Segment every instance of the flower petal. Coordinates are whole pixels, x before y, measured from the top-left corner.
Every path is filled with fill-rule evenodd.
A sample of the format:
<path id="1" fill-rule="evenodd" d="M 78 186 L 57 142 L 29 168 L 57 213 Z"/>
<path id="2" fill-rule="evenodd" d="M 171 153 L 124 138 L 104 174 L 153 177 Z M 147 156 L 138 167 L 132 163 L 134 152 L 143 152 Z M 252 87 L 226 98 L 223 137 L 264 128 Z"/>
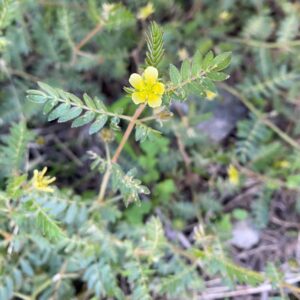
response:
<path id="1" fill-rule="evenodd" d="M 132 99 L 135 104 L 137 104 L 144 103 L 146 100 L 147 95 L 143 92 L 135 92 L 133 93 L 132 94 Z"/>
<path id="2" fill-rule="evenodd" d="M 142 76 L 136 73 L 134 73 L 130 75 L 129 82 L 135 89 L 140 90 L 144 87 L 143 78 L 141 77 Z"/>
<path id="3" fill-rule="evenodd" d="M 44 167 L 42 171 L 41 170 L 40 174 L 42 177 L 46 174 L 48 168 L 46 167 Z"/>
<path id="4" fill-rule="evenodd" d="M 162 99 L 161 95 L 153 94 L 149 94 L 148 97 L 148 101 L 147 101 L 149 106 L 153 108 L 155 108 L 161 106 L 162 100 Z"/>
<path id="5" fill-rule="evenodd" d="M 217 94 L 216 93 L 209 90 L 207 90 L 206 93 L 206 97 L 209 101 L 214 100 L 217 96 Z"/>
<path id="6" fill-rule="evenodd" d="M 49 193 L 53 193 L 54 191 L 54 189 L 50 187 L 43 187 L 39 188 L 40 191 Z"/>
<path id="7" fill-rule="evenodd" d="M 157 82 L 159 83 L 156 83 L 153 87 L 153 92 L 156 94 L 162 95 L 164 92 L 165 88 L 164 84 Z"/>
<path id="8" fill-rule="evenodd" d="M 47 185 L 53 183 L 55 180 L 56 182 L 56 177 L 50 177 L 48 176 L 44 178 L 45 185 L 46 183 Z"/>
<path id="9" fill-rule="evenodd" d="M 146 83 L 150 84 L 154 84 L 157 80 L 158 76 L 158 70 L 154 67 L 150 66 L 146 68 L 143 74 L 144 80 L 145 78 Z"/>

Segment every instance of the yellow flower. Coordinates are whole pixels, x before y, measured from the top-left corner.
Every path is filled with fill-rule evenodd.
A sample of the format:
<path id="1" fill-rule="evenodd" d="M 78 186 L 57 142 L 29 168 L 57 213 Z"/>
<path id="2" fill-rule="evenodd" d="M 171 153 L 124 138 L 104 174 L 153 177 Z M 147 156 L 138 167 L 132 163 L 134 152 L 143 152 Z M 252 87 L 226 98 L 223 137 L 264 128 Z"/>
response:
<path id="1" fill-rule="evenodd" d="M 274 166 L 280 168 L 286 168 L 290 167 L 290 163 L 289 162 L 285 160 L 283 160 L 275 162 Z"/>
<path id="2" fill-rule="evenodd" d="M 185 61 L 184 60 L 189 58 L 189 54 L 186 48 L 181 48 L 178 52 L 178 56 L 181 61 Z"/>
<path id="3" fill-rule="evenodd" d="M 217 94 L 209 90 L 208 90 L 204 93 L 206 93 L 206 98 L 211 101 L 212 100 L 216 98 Z"/>
<path id="4" fill-rule="evenodd" d="M 146 20 L 150 15 L 154 13 L 154 11 L 155 11 L 152 3 L 150 2 L 145 6 L 141 7 L 137 15 L 137 18 L 142 20 Z"/>
<path id="5" fill-rule="evenodd" d="M 34 189 L 38 190 L 39 191 L 48 192 L 52 193 L 54 190 L 54 189 L 49 187 L 49 185 L 55 181 L 57 179 L 54 177 L 45 176 L 45 175 L 47 171 L 47 167 L 44 167 L 42 171 L 34 170 L 34 174 L 32 180 Z"/>
<path id="6" fill-rule="evenodd" d="M 226 21 L 230 19 L 231 18 L 231 14 L 227 11 L 222 11 L 219 16 L 219 20 L 220 19 L 224 21 Z"/>
<path id="7" fill-rule="evenodd" d="M 239 173 L 239 171 L 232 165 L 231 165 L 228 167 L 227 174 L 228 172 L 229 182 L 234 185 L 238 185 L 240 180 Z"/>
<path id="8" fill-rule="evenodd" d="M 158 70 L 154 67 L 150 66 L 145 69 L 142 76 L 136 73 L 134 73 L 130 76 L 129 81 L 132 86 L 135 90 L 131 95 L 132 99 L 135 104 L 145 103 L 149 105 L 149 106 L 153 108 L 161 106 L 162 100 L 162 96 L 164 92 L 165 88 L 164 84 L 158 81 Z"/>

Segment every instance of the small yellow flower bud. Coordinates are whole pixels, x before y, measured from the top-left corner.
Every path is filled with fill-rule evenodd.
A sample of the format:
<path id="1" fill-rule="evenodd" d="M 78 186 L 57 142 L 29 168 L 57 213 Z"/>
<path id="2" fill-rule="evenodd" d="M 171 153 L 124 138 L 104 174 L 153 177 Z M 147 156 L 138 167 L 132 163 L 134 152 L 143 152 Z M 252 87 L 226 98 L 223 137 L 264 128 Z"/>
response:
<path id="1" fill-rule="evenodd" d="M 275 162 L 274 166 L 278 168 L 286 168 L 290 167 L 290 163 L 288 161 L 284 160 L 280 160 L 280 161 Z"/>
<path id="2" fill-rule="evenodd" d="M 217 97 L 217 93 L 215 93 L 209 90 L 208 90 L 204 93 L 206 93 L 206 98 L 210 101 L 216 98 Z"/>
<path id="3" fill-rule="evenodd" d="M 183 61 L 189 58 L 189 54 L 186 48 L 181 48 L 178 52 L 178 56 L 181 62 L 182 61 Z"/>
<path id="4" fill-rule="evenodd" d="M 113 130 L 106 128 L 105 128 L 101 131 L 100 136 L 104 142 L 108 143 L 112 143 L 110 142 L 114 141 L 115 136 Z"/>
<path id="5" fill-rule="evenodd" d="M 173 117 L 173 113 L 168 111 L 164 111 L 158 114 L 158 119 L 162 121 L 165 121 L 171 119 Z"/>
<path id="6" fill-rule="evenodd" d="M 40 146 L 41 146 L 45 145 L 45 141 L 44 137 L 40 136 L 36 139 L 36 143 Z"/>
<path id="7" fill-rule="evenodd" d="M 234 185 L 238 185 L 240 181 L 239 170 L 238 172 L 237 168 L 232 165 L 231 165 L 228 167 L 227 174 L 228 172 L 229 182 Z"/>
<path id="8" fill-rule="evenodd" d="M 227 11 L 222 11 L 219 15 L 219 19 L 223 21 L 226 21 L 230 19 L 231 18 L 231 14 Z"/>
<path id="9" fill-rule="evenodd" d="M 146 20 L 147 18 L 155 12 L 155 10 L 152 3 L 150 2 L 145 6 L 141 7 L 137 15 L 137 18 L 142 20 Z"/>

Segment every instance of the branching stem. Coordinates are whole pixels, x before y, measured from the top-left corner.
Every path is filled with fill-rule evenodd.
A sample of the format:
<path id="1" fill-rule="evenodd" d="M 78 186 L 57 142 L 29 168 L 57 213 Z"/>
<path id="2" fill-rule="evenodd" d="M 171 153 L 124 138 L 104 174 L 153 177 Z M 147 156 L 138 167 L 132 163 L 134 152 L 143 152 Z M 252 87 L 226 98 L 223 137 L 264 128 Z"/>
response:
<path id="1" fill-rule="evenodd" d="M 299 47 L 300 45 L 300 40 L 296 40 L 281 42 L 267 42 L 256 40 L 247 39 L 235 38 L 229 38 L 229 39 L 231 42 L 244 44 L 248 46 L 262 48 L 273 49 L 280 48 L 284 48 Z"/>
<path id="2" fill-rule="evenodd" d="M 77 52 L 86 44 L 102 29 L 103 25 L 100 21 L 79 43 L 75 46 L 76 53 Z"/>
<path id="3" fill-rule="evenodd" d="M 97 201 L 101 203 L 103 202 L 106 190 L 111 173 L 111 165 L 112 163 L 116 163 L 134 127 L 139 117 L 142 113 L 145 108 L 146 104 L 141 104 L 136 110 L 130 121 L 126 130 L 118 147 L 112 159 L 110 161 L 110 154 L 108 157 L 108 166 L 104 175 L 103 178 L 100 188 L 99 196 Z"/>
<path id="4" fill-rule="evenodd" d="M 120 143 L 112 159 L 112 163 L 116 163 L 120 155 L 122 150 L 126 143 L 133 129 L 138 118 L 141 114 L 145 108 L 146 105 L 145 104 L 141 104 L 137 109 L 131 119 L 126 130 Z"/>

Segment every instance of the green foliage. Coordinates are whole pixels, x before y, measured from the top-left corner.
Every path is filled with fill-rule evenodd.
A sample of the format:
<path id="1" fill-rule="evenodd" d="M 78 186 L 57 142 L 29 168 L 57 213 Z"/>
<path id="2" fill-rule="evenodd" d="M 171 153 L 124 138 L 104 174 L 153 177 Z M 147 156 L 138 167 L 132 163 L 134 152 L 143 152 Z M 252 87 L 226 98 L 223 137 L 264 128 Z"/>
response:
<path id="1" fill-rule="evenodd" d="M 238 125 L 238 130 L 237 134 L 238 140 L 236 144 L 236 154 L 241 163 L 246 163 L 250 160 L 252 160 L 254 156 L 259 152 L 260 147 L 263 143 L 267 142 L 270 137 L 270 132 L 268 128 L 259 120 L 253 116 L 250 118 L 252 119 L 240 121 Z"/>
<path id="2" fill-rule="evenodd" d="M 57 120 L 58 123 L 61 123 L 73 120 L 71 127 L 75 128 L 83 126 L 87 124 L 92 123 L 89 129 L 89 134 L 94 134 L 100 131 L 104 126 L 108 120 L 108 117 L 115 114 L 108 112 L 106 107 L 100 99 L 96 98 L 93 99 L 86 94 L 83 95 L 83 100 L 82 100 L 73 94 L 65 92 L 60 89 L 55 89 L 44 83 L 40 82 L 39 85 L 43 91 L 35 90 L 29 90 L 27 98 L 30 101 L 40 104 L 44 104 L 43 113 L 48 115 L 48 121 Z"/>
<path id="3" fill-rule="evenodd" d="M 199 50 L 193 58 L 191 62 L 188 59 L 183 62 L 179 71 L 175 66 L 171 64 L 169 69 L 169 73 L 171 84 L 167 91 L 167 97 L 172 97 L 179 100 L 184 100 L 191 94 L 201 95 L 202 97 L 206 97 L 206 91 L 216 92 L 214 81 L 221 81 L 225 80 L 229 77 L 225 72 L 220 72 L 229 66 L 231 59 L 231 52 L 226 52 L 216 56 L 210 51 L 204 57 Z"/>
<path id="4" fill-rule="evenodd" d="M 121 193 L 123 200 L 127 207 L 130 203 L 136 202 L 140 202 L 139 194 L 143 194 L 147 195 L 150 194 L 150 190 L 146 186 L 142 185 L 140 180 L 134 177 L 136 170 L 132 169 L 126 173 L 125 173 L 118 164 L 114 163 L 111 164 L 107 162 L 101 157 L 94 153 L 90 152 L 91 159 L 93 159 L 92 168 L 98 168 L 102 173 L 105 169 L 110 171 L 112 176 L 112 189 Z"/>
<path id="5" fill-rule="evenodd" d="M 166 246 L 166 243 L 164 234 L 161 222 L 160 221 L 157 217 L 153 217 L 147 222 L 146 227 L 145 240 L 142 246 L 143 249 L 148 253 L 149 259 L 150 260 L 156 262 L 158 262 L 161 257 L 163 248 Z"/>
<path id="6" fill-rule="evenodd" d="M 137 124 L 135 128 L 135 140 L 142 143 L 142 142 L 146 141 L 146 139 L 154 140 L 154 137 L 160 134 L 160 131 L 154 129 L 144 124 Z"/>
<path id="7" fill-rule="evenodd" d="M 195 291 L 201 291 L 203 288 L 203 283 L 201 279 L 198 275 L 195 269 L 196 269 L 194 265 L 188 267 L 182 264 L 177 261 L 173 263 L 179 263 L 179 267 L 177 271 L 173 274 L 165 278 L 163 278 L 160 287 L 160 291 L 165 294 L 170 298 L 174 297 L 179 294 L 183 294 L 185 290 L 192 289 Z"/>
<path id="8" fill-rule="evenodd" d="M 131 262 L 126 264 L 127 274 L 126 274 L 129 282 L 132 286 L 132 299 L 135 300 L 151 300 L 151 297 L 150 292 L 148 286 L 149 285 L 148 278 L 148 273 L 151 271 L 146 267 L 142 266 L 138 260 L 134 261 L 136 262 Z"/>
<path id="9" fill-rule="evenodd" d="M 51 219 L 47 213 L 39 208 L 36 217 L 36 225 L 41 231 L 41 233 L 51 240 L 56 240 L 61 238 L 63 234 L 60 228 L 56 223 L 55 221 Z"/>
<path id="10" fill-rule="evenodd" d="M 2 0 L 0 4 L 0 30 L 2 30 L 10 24 L 16 16 L 15 12 L 16 8 L 17 10 L 18 4 L 16 1 L 12 0 Z"/>
<path id="11" fill-rule="evenodd" d="M 113 164 L 111 168 L 112 174 L 112 188 L 115 190 L 119 190 L 123 197 L 125 205 L 127 206 L 131 203 L 135 202 L 139 202 L 140 200 L 139 194 L 150 194 L 150 191 L 146 186 L 142 185 L 140 180 L 133 177 L 135 173 L 135 172 L 134 168 L 125 174 L 122 170 L 119 165 L 115 164 Z"/>
<path id="12" fill-rule="evenodd" d="M 10 133 L 7 135 L 2 137 L 2 145 L 0 145 L 0 163 L 1 169 L 0 174 L 7 177 L 14 174 L 14 175 L 18 174 L 19 170 L 24 169 L 25 160 L 26 158 L 26 154 L 28 143 L 32 140 L 34 135 L 27 128 L 25 122 L 21 122 L 13 125 L 10 129 Z"/>
<path id="13" fill-rule="evenodd" d="M 110 264 L 107 263 L 104 259 L 100 260 L 88 266 L 83 276 L 83 280 L 87 282 L 88 289 L 95 292 L 96 297 L 105 297 L 107 296 L 114 297 L 117 299 L 123 299 L 124 297 L 122 291 L 118 288 L 117 284 L 116 279 L 113 275 L 113 271 Z"/>
<path id="14" fill-rule="evenodd" d="M 11 198 L 17 198 L 21 196 L 22 192 L 22 185 L 26 182 L 27 178 L 27 176 L 26 174 L 22 174 L 24 175 L 11 177 L 7 180 L 7 184 L 6 191 L 7 195 Z"/>
<path id="15" fill-rule="evenodd" d="M 143 201 L 145 202 L 141 202 L 139 206 L 134 206 L 128 207 L 124 213 L 125 216 L 127 221 L 131 224 L 139 225 L 140 224 L 143 222 L 143 218 L 147 215 L 148 215 L 151 210 L 152 205 L 150 201 Z"/>
<path id="16" fill-rule="evenodd" d="M 271 34 L 273 30 L 273 21 L 271 17 L 267 15 L 263 14 L 255 16 L 254 16 L 249 19 L 244 27 L 243 35 L 247 38 L 255 38 L 261 40 L 266 40 Z"/>
<path id="17" fill-rule="evenodd" d="M 161 135 L 159 136 L 155 135 L 151 140 L 149 139 L 142 143 L 141 144 L 141 148 L 143 152 L 138 158 L 138 163 L 142 170 L 141 174 L 143 182 L 147 183 L 156 182 L 159 178 L 159 172 L 161 164 L 160 155 L 163 155 L 168 152 L 169 140 Z"/>
<path id="18" fill-rule="evenodd" d="M 241 85 L 240 89 L 242 90 L 245 95 L 252 95 L 258 98 L 261 97 L 271 97 L 279 94 L 284 89 L 288 89 L 293 85 L 295 81 L 299 79 L 299 74 L 295 73 L 294 71 L 288 72 L 286 68 L 284 67 L 279 70 L 280 71 L 275 71 L 266 78 L 254 77 L 253 79 L 249 79 Z"/>
<path id="19" fill-rule="evenodd" d="M 255 285 L 264 281 L 265 278 L 259 273 L 249 270 L 243 268 L 238 266 L 230 261 L 226 256 L 223 251 L 222 247 L 217 240 L 213 246 L 210 251 L 206 251 L 204 252 L 200 250 L 194 250 L 195 255 L 200 258 L 204 259 L 205 263 L 207 266 L 207 271 L 210 273 L 216 274 L 214 273 L 222 274 L 223 278 L 230 284 L 237 282 L 242 284 L 247 283 L 251 285 Z"/>
<path id="20" fill-rule="evenodd" d="M 299 16 L 298 18 L 297 14 L 292 14 L 290 15 L 289 15 L 281 22 L 279 30 L 277 32 L 277 38 L 278 42 L 283 42 L 281 43 L 287 42 L 294 39 L 296 37 L 298 33 L 299 23 Z"/>
<path id="21" fill-rule="evenodd" d="M 191 299 L 211 296 L 211 292 L 220 289 L 223 297 L 236 289 L 236 283 L 247 288 L 272 283 L 271 297 L 288 298 L 290 289 L 297 292 L 297 287 L 283 283 L 287 275 L 297 278 L 298 266 L 289 263 L 297 257 L 292 251 L 287 258 L 283 250 L 278 259 L 266 249 L 258 254 L 256 246 L 248 252 L 229 246 L 235 221 L 242 220 L 254 223 L 261 232 L 259 246 L 264 245 L 269 234 L 278 237 L 278 243 L 297 243 L 292 227 L 299 221 L 299 199 L 300 167 L 298 138 L 299 132 L 299 111 L 297 101 L 299 97 L 299 4 L 295 1 L 233 1 L 223 1 L 217 7 L 213 1 L 192 1 L 174 0 L 166 1 L 152 0 L 147 7 L 152 11 L 149 19 L 143 20 L 136 18 L 146 2 L 129 0 L 126 4 L 93 0 L 57 1 L 22 1 L 2 0 L 0 4 L 0 79 L 1 83 L 0 112 L 0 299 L 75 299 L 82 297 L 93 299 Z M 162 108 L 152 110 L 148 106 L 133 126 L 133 130 L 116 164 L 114 154 L 136 107 L 122 92 L 132 71 L 139 69 L 145 53 L 145 65 L 158 68 L 160 80 L 165 86 Z M 54 193 L 46 193 L 33 186 L 32 169 L 42 169 L 45 164 L 57 179 L 57 187 L 53 187 Z M 209 132 L 198 130 L 199 123 L 220 121 L 220 129 L 228 121 L 230 131 L 222 143 L 213 144 L 207 136 Z M 236 166 L 240 177 L 239 186 L 228 185 L 227 169 L 231 162 Z M 239 99 L 251 110 L 249 118 L 239 113 Z M 106 173 L 110 174 L 104 198 L 100 200 L 101 187 Z M 231 78 L 225 83 L 218 83 L 230 77 L 223 71 L 230 65 Z M 247 268 L 258 258 L 257 272 Z M 89 148 L 92 160 L 92 172 L 87 166 Z M 217 101 L 202 101 L 211 99 L 218 93 Z M 53 123 L 45 125 L 45 116 Z M 225 113 L 228 101 L 230 113 Z M 189 99 L 186 103 L 172 102 Z M 25 101 L 25 90 L 30 101 Z M 35 141 L 33 132 L 40 136 Z"/>
<path id="22" fill-rule="evenodd" d="M 176 192 L 176 187 L 173 180 L 171 179 L 167 179 L 163 181 L 162 181 L 158 184 L 156 186 L 154 190 L 154 194 L 160 202 L 168 202 L 171 197 L 172 194 Z"/>
<path id="23" fill-rule="evenodd" d="M 162 29 L 154 22 L 152 22 L 150 26 L 149 32 L 148 32 L 146 40 L 147 40 L 147 49 L 148 49 L 146 53 L 146 63 L 147 65 L 157 67 L 160 62 L 162 59 L 164 54 L 163 35 Z"/>
<path id="24" fill-rule="evenodd" d="M 252 206 L 253 211 L 252 212 L 255 222 L 256 226 L 259 228 L 265 228 L 268 224 L 269 220 L 270 204 L 273 190 L 265 190 L 267 191 L 263 191 L 259 194 L 258 199 L 256 199 Z"/>

